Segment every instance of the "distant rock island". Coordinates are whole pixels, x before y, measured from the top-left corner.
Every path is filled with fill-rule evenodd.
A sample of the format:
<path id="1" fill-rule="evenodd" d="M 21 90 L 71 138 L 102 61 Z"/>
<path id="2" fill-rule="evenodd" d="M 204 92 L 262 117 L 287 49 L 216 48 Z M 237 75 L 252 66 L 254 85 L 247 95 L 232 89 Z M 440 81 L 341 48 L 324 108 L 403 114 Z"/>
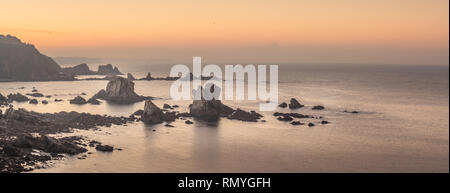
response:
<path id="1" fill-rule="evenodd" d="M 24 43 L 19 39 L 10 35 L 0 35 L 0 81 L 43 81 L 66 80 L 75 80 L 72 76 L 63 73 L 61 67 L 51 58 L 42 54 L 31 44 Z"/>
<path id="2" fill-rule="evenodd" d="M 116 67 L 114 67 L 110 64 L 102 65 L 99 66 L 97 71 L 91 71 L 89 67 L 86 63 L 82 63 L 73 67 L 69 67 L 65 68 L 62 69 L 63 73 L 66 74 L 74 76 L 79 75 L 123 75 L 123 73 L 119 71 L 120 70 Z"/>

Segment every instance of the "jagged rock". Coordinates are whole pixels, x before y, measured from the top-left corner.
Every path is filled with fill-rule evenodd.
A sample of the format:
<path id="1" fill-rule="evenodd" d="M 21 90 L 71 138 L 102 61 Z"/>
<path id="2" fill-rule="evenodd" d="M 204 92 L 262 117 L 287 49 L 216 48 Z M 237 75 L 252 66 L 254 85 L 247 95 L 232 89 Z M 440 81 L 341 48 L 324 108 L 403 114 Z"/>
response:
<path id="1" fill-rule="evenodd" d="M 86 104 L 87 102 L 83 97 L 79 96 L 75 97 L 74 99 L 70 100 L 70 104 L 77 104 L 81 105 L 82 104 Z"/>
<path id="2" fill-rule="evenodd" d="M 279 105 L 278 106 L 282 108 L 286 108 L 288 106 L 287 103 L 284 102 Z"/>
<path id="3" fill-rule="evenodd" d="M 95 98 L 91 98 L 86 102 L 94 105 L 99 105 L 100 103 L 100 101 Z"/>
<path id="4" fill-rule="evenodd" d="M 171 109 L 173 107 L 169 106 L 171 105 L 165 104 L 163 106 L 164 109 Z"/>
<path id="5" fill-rule="evenodd" d="M 133 115 L 140 116 L 142 116 L 144 112 L 144 110 L 140 110 L 142 109 L 138 110 L 137 111 L 133 113 Z"/>
<path id="6" fill-rule="evenodd" d="M 93 98 L 98 99 L 102 99 L 106 97 L 107 95 L 106 91 L 103 89 L 101 90 L 92 97 Z"/>
<path id="7" fill-rule="evenodd" d="M 34 45 L 24 43 L 16 37 L 9 35 L 5 36 L 0 34 L 0 80 L 15 81 L 40 81 L 63 80 L 74 80 L 74 78 L 63 73 L 60 66 L 51 58 L 42 54 L 36 49 Z"/>
<path id="8" fill-rule="evenodd" d="M 318 105 L 316 106 L 315 106 L 311 109 L 314 110 L 323 110 L 326 108 L 324 106 Z"/>
<path id="9" fill-rule="evenodd" d="M 8 99 L 4 96 L 1 94 L 0 95 L 0 105 L 7 105 L 8 103 Z"/>
<path id="10" fill-rule="evenodd" d="M 161 123 L 163 120 L 163 113 L 160 108 L 157 107 L 151 100 L 147 100 L 146 102 L 145 100 L 144 112 L 141 117 L 141 119 L 143 122 L 150 123 Z"/>
<path id="11" fill-rule="evenodd" d="M 8 101 L 10 102 L 14 101 L 19 102 L 25 102 L 30 100 L 29 98 L 19 93 L 15 94 L 9 94 L 8 97 Z"/>
<path id="12" fill-rule="evenodd" d="M 40 93 L 29 93 L 25 95 L 36 97 L 44 97 L 44 95 Z"/>
<path id="13" fill-rule="evenodd" d="M 120 72 L 117 67 L 112 68 L 114 67 L 110 64 L 106 64 L 108 65 L 100 65 L 98 68 L 97 74 L 104 75 L 110 75 L 108 74 L 116 75 L 120 75 L 124 74 Z"/>
<path id="14" fill-rule="evenodd" d="M 106 100 L 110 102 L 123 103 L 129 103 L 138 102 L 146 99 L 149 97 L 145 97 L 137 95 L 134 91 L 134 83 L 131 81 L 127 79 L 120 77 L 115 77 L 109 81 L 107 85 L 106 91 L 106 95 L 102 99 Z M 104 93 L 96 93 L 101 95 Z"/>
<path id="15" fill-rule="evenodd" d="M 112 146 L 106 145 L 102 145 L 98 144 L 95 149 L 99 151 L 106 152 L 113 152 L 114 148 Z"/>
<path id="16" fill-rule="evenodd" d="M 242 110 L 238 108 L 229 116 L 227 117 L 230 119 L 240 120 L 242 121 L 255 122 L 263 116 L 259 114 L 254 111 L 250 112 L 247 112 Z"/>
<path id="17" fill-rule="evenodd" d="M 69 75 L 94 75 L 97 73 L 90 70 L 88 65 L 86 63 L 82 63 L 82 64 L 77 65 L 73 67 L 69 67 L 65 68 L 62 69 L 62 72 Z"/>
<path id="18" fill-rule="evenodd" d="M 42 103 L 43 104 L 47 104 L 50 103 L 46 100 L 43 100 Z"/>
<path id="19" fill-rule="evenodd" d="M 29 102 L 29 104 L 38 104 L 38 101 L 35 99 L 31 99 Z"/>
<path id="20" fill-rule="evenodd" d="M 127 74 L 127 79 L 132 81 L 135 80 L 135 77 L 130 73 Z"/>
<path id="21" fill-rule="evenodd" d="M 61 141 L 57 139 L 48 136 L 34 137 L 30 136 L 32 135 L 22 135 L 18 137 L 17 138 L 17 139 L 13 141 L 12 145 L 21 148 L 38 149 L 48 153 L 61 153 L 65 154 L 74 155 L 80 153 L 86 152 L 87 150 L 72 143 L 65 141 Z"/>
<path id="22" fill-rule="evenodd" d="M 289 106 L 290 109 L 296 109 L 304 107 L 304 105 L 300 104 L 295 98 L 291 98 Z"/>
<path id="23" fill-rule="evenodd" d="M 209 100 L 206 100 L 203 95 L 203 86 L 198 89 L 193 91 L 194 92 L 194 96 L 199 95 L 200 100 L 194 100 L 192 104 L 189 106 L 190 114 L 194 117 L 208 121 L 214 121 L 218 120 L 219 117 L 226 117 L 232 114 L 234 111 L 233 109 L 223 104 L 220 100 L 216 100 L 215 97 L 210 97 L 213 99 Z M 214 89 L 218 89 L 219 88 L 214 85 L 208 85 L 206 86 L 210 88 L 211 93 L 214 93 Z M 215 93 L 220 95 L 220 91 Z"/>

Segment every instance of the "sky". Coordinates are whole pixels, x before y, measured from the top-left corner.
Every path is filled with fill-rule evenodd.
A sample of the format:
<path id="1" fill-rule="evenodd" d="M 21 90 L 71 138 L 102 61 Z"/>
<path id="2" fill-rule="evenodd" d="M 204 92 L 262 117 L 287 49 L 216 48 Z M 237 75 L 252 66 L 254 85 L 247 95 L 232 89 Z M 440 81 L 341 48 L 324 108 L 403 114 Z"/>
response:
<path id="1" fill-rule="evenodd" d="M 76 0 L 0 0 L 0 34 L 10 34 L 35 45 L 43 53 L 50 56 L 106 58 L 127 59 L 148 62 L 183 62 L 192 60 L 192 56 L 201 56 L 213 62 L 238 62 L 242 63 L 271 62 L 325 63 L 398 64 L 449 65 L 449 0 L 248 0 L 231 0 L 225 1 L 203 0 Z"/>

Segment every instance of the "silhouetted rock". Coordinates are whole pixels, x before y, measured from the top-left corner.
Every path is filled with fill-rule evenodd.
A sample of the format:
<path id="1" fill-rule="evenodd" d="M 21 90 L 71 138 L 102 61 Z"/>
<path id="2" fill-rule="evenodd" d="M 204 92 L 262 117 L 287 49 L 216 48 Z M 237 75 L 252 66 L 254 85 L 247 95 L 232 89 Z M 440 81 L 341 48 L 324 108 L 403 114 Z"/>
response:
<path id="1" fill-rule="evenodd" d="M 44 97 L 44 95 L 40 93 L 28 93 L 25 95 L 36 97 Z"/>
<path id="2" fill-rule="evenodd" d="M 14 101 L 19 102 L 25 102 L 30 100 L 29 98 L 19 93 L 15 94 L 9 94 L 8 97 L 8 101 L 10 102 Z"/>
<path id="3" fill-rule="evenodd" d="M 308 122 L 308 126 L 311 127 L 315 126 L 316 125 L 310 122 L 309 124 Z"/>
<path id="4" fill-rule="evenodd" d="M 288 106 L 287 103 L 284 102 L 278 105 L 278 106 L 282 108 L 286 108 Z"/>
<path id="5" fill-rule="evenodd" d="M 100 101 L 95 98 L 91 98 L 86 102 L 94 105 L 99 105 L 100 103 Z"/>
<path id="6" fill-rule="evenodd" d="M 314 110 L 323 110 L 326 108 L 320 105 L 316 105 L 318 106 L 315 106 L 311 109 Z"/>
<path id="7" fill-rule="evenodd" d="M 108 82 L 106 90 L 106 96 L 105 96 L 101 98 L 110 102 L 121 103 L 129 103 L 138 102 L 149 98 L 151 97 L 145 97 L 137 95 L 134 91 L 134 83 L 131 81 L 127 79 L 120 77 L 114 77 L 113 79 Z M 99 93 L 97 94 L 101 95 L 104 93 Z"/>
<path id="8" fill-rule="evenodd" d="M 28 102 L 31 104 L 38 104 L 38 101 L 36 99 L 32 99 Z"/>
<path id="9" fill-rule="evenodd" d="M 62 71 L 60 66 L 49 57 L 42 54 L 36 49 L 34 45 L 22 43 L 18 38 L 9 35 L 5 36 L 0 34 L 0 81 L 40 81 L 63 80 L 75 80 L 72 76 L 65 75 Z"/>
<path id="10" fill-rule="evenodd" d="M 194 100 L 192 104 L 189 106 L 190 112 L 190 114 L 194 117 L 208 121 L 214 121 L 218 120 L 219 117 L 226 117 L 232 114 L 234 111 L 233 109 L 225 105 L 219 100 L 215 100 L 213 96 L 211 100 L 206 100 L 202 94 L 200 98 L 202 99 L 198 100 Z M 200 89 L 194 90 L 194 95 L 196 95 L 202 93 L 203 88 L 202 87 L 198 88 Z M 213 90 L 217 88 L 214 86 L 210 86 L 211 91 L 215 91 Z M 220 94 L 220 90 L 218 93 Z"/>
<path id="11" fill-rule="evenodd" d="M 356 111 L 350 111 L 344 110 L 345 114 L 346 113 L 358 114 L 360 112 Z"/>
<path id="12" fill-rule="evenodd" d="M 66 74 L 75 76 L 76 75 L 93 75 L 98 74 L 95 72 L 90 70 L 87 64 L 86 63 L 82 63 L 82 64 L 77 65 L 73 67 L 71 67 L 63 68 L 62 71 Z"/>
<path id="13" fill-rule="evenodd" d="M 240 120 L 242 121 L 255 122 L 263 116 L 259 114 L 254 111 L 250 112 L 247 112 L 242 110 L 238 108 L 232 114 L 227 117 L 230 119 Z"/>
<path id="14" fill-rule="evenodd" d="M 132 81 L 135 80 L 135 77 L 130 73 L 127 74 L 127 79 Z"/>
<path id="15" fill-rule="evenodd" d="M 150 100 L 146 100 L 148 101 L 145 101 L 144 111 L 141 117 L 141 119 L 143 122 L 150 123 L 161 123 L 163 120 L 163 113 L 160 108 L 159 108 Z"/>
<path id="16" fill-rule="evenodd" d="M 4 96 L 1 94 L 0 95 L 0 105 L 7 105 L 8 103 L 8 99 Z"/>
<path id="17" fill-rule="evenodd" d="M 110 64 L 106 64 L 108 65 L 100 65 L 98 68 L 97 74 L 102 75 L 110 75 L 108 74 L 117 75 L 122 75 L 124 74 L 120 72 L 117 67 L 112 68 L 114 67 Z"/>
<path id="18" fill-rule="evenodd" d="M 293 119 L 291 116 L 287 115 L 282 115 L 282 116 L 277 118 L 277 120 L 284 121 L 292 121 Z"/>
<path id="19" fill-rule="evenodd" d="M 329 124 L 329 122 L 324 120 L 323 121 L 322 119 L 321 124 Z"/>
<path id="20" fill-rule="evenodd" d="M 95 149 L 98 151 L 107 152 L 113 152 L 114 148 L 112 146 L 106 145 L 102 145 L 98 144 Z"/>
<path id="21" fill-rule="evenodd" d="M 86 104 L 87 102 L 83 97 L 79 96 L 75 97 L 74 99 L 70 100 L 70 104 L 77 104 L 81 105 L 82 104 Z"/>
<path id="22" fill-rule="evenodd" d="M 140 110 L 142 109 L 138 110 L 137 111 L 133 113 L 133 115 L 142 116 L 144 112 L 144 110 Z"/>
<path id="23" fill-rule="evenodd" d="M 290 109 L 296 109 L 304 107 L 304 105 L 300 104 L 295 98 L 291 98 L 289 106 Z"/>
<path id="24" fill-rule="evenodd" d="M 302 123 L 299 121 L 294 121 L 289 124 L 296 125 L 304 125 L 304 123 Z"/>

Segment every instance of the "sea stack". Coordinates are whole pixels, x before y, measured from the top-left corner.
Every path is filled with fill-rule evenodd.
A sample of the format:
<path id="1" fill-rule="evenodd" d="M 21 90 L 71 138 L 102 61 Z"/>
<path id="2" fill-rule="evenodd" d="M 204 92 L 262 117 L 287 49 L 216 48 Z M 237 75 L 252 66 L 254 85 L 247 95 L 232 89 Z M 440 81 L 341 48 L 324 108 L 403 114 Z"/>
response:
<path id="1" fill-rule="evenodd" d="M 213 98 L 211 100 L 207 100 L 203 97 L 202 92 L 203 88 L 202 87 L 198 88 L 200 89 L 194 90 L 194 96 L 197 94 L 201 94 L 201 99 L 199 100 L 194 100 L 192 104 L 189 106 L 190 112 L 191 115 L 196 118 L 208 121 L 214 121 L 218 120 L 219 117 L 225 117 L 231 115 L 234 111 L 233 109 L 225 105 L 219 100 L 217 100 Z M 212 92 L 213 90 L 219 88 L 219 87 L 216 88 L 213 84 L 210 88 Z M 218 93 L 220 94 L 220 90 Z"/>
<path id="2" fill-rule="evenodd" d="M 121 103 L 132 103 L 142 101 L 146 99 L 148 97 L 141 96 L 135 93 L 134 88 L 134 82 L 128 79 L 122 77 L 116 76 L 111 78 L 107 85 L 106 90 L 102 90 L 97 93 L 93 98 L 102 99 L 110 102 Z"/>

